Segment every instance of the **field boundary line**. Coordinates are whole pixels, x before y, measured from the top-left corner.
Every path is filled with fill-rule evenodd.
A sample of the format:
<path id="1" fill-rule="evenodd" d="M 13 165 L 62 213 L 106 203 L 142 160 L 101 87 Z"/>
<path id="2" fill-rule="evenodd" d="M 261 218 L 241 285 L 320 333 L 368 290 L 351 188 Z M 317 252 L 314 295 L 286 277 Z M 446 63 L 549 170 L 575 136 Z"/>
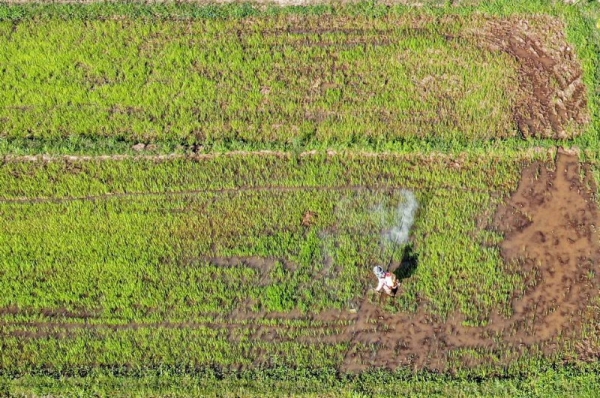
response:
<path id="1" fill-rule="evenodd" d="M 252 151 L 234 150 L 235 151 L 204 153 L 184 154 L 175 153 L 150 155 L 138 154 L 91 155 L 2 155 L 2 163 L 36 162 L 74 161 L 114 161 L 137 160 L 157 160 L 155 161 L 182 159 L 197 160 L 205 160 L 221 157 L 267 156 L 283 158 L 324 156 L 331 157 L 345 156 L 349 158 L 418 158 L 431 160 L 436 159 L 459 159 L 466 156 L 474 156 L 468 152 L 453 153 L 433 152 L 419 154 L 387 151 L 383 152 L 368 151 L 336 150 L 313 150 L 296 153 L 289 151 L 263 150 Z M 554 157 L 557 148 L 532 147 L 518 152 L 520 158 L 525 159 L 544 153 Z M 483 153 L 478 157 L 490 157 L 490 152 Z M 579 152 L 577 147 L 572 150 Z"/>

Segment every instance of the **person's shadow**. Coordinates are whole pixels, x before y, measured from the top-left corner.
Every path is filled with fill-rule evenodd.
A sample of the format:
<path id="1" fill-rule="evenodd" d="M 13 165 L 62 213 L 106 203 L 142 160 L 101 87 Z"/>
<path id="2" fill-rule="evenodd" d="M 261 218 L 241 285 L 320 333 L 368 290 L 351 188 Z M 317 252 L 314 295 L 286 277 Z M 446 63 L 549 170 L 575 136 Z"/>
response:
<path id="1" fill-rule="evenodd" d="M 408 244 L 403 250 L 402 260 L 395 268 L 392 272 L 396 276 L 399 281 L 409 278 L 413 275 L 416 270 L 418 266 L 418 254 L 414 253 L 412 245 Z"/>

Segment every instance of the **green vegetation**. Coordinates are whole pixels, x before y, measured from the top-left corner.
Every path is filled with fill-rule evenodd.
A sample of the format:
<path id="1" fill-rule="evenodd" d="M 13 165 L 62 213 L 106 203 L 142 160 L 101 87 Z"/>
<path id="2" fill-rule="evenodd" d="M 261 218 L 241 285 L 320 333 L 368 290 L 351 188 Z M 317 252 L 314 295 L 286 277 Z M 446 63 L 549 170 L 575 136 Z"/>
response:
<path id="1" fill-rule="evenodd" d="M 311 318 L 328 309 L 350 310 L 373 282 L 369 264 L 400 260 L 402 253 L 382 236 L 394 225 L 397 206 L 406 200 L 399 188 L 415 190 L 421 208 L 412 241 L 420 263 L 390 311 L 414 311 L 416 294 L 429 301 L 429 312 L 443 316 L 461 311 L 469 324 L 485 323 L 493 309 L 509 314 L 511 293 L 522 289 L 519 275 L 504 270 L 497 249 L 491 247 L 501 237 L 480 228 L 474 220 L 489 223 L 481 209 L 494 208 L 518 183 L 520 168 L 515 156 L 508 159 L 472 156 L 461 159 L 460 170 L 448 166 L 449 158 L 397 157 L 303 157 L 299 165 L 293 158 L 274 156 L 236 156 L 201 159 L 94 161 L 8 162 L 0 170 L 0 180 L 5 188 L 0 205 L 0 251 L 2 327 L 2 372 L 12 374 L 106 368 L 158 369 L 219 367 L 225 369 L 262 365 L 313 368 L 340 366 L 349 345 L 326 338 L 343 333 L 346 320 L 327 321 Z M 263 319 L 265 312 L 299 310 L 300 319 Z M 273 341 L 256 339 L 261 326 L 273 329 Z M 308 211 L 315 215 L 311 223 L 302 223 Z M 328 180 L 314 177 L 329 174 Z"/>
<path id="2" fill-rule="evenodd" d="M 99 372 L 85 376 L 74 376 L 57 379 L 51 376 L 29 376 L 15 380 L 6 380 L 4 386 L 0 378 L 0 389 L 11 390 L 15 396 L 48 395 L 88 395 L 92 393 L 100 396 L 123 397 L 171 397 L 190 396 L 257 397 L 278 395 L 283 396 L 322 397 L 387 397 L 391 392 L 416 397 L 481 397 L 485 396 L 504 397 L 555 397 L 572 396 L 593 398 L 597 395 L 598 375 L 593 369 L 582 370 L 568 369 L 555 370 L 551 369 L 540 369 L 539 374 L 529 379 L 458 380 L 438 375 L 424 374 L 417 376 L 404 372 L 375 371 L 355 376 L 339 376 L 334 369 L 322 369 L 317 372 L 295 371 L 287 369 L 245 372 L 234 375 L 225 375 L 207 371 L 199 378 L 165 372 L 124 377 Z"/>
<path id="3" fill-rule="evenodd" d="M 491 227 L 495 211 L 518 186 L 523 166 L 535 161 L 553 162 L 557 145 L 578 146 L 596 181 L 600 181 L 600 31 L 596 28 L 600 7 L 596 4 L 565 5 L 561 2 L 463 1 L 445 3 L 433 0 L 431 7 L 386 6 L 375 3 L 289 7 L 178 3 L 0 4 L 0 292 L 0 395 L 194 396 L 199 395 L 252 396 L 389 396 L 391 391 L 412 396 L 594 396 L 598 388 L 598 349 L 589 338 L 584 359 L 574 336 L 562 336 L 550 355 L 542 345 L 450 345 L 447 349 L 447 371 L 410 363 L 394 372 L 374 369 L 354 375 L 346 365 L 353 355 L 377 356 L 383 350 L 379 339 L 353 340 L 360 321 L 385 337 L 387 330 L 373 318 L 360 319 L 361 306 L 377 306 L 386 314 L 422 316 L 419 322 L 460 328 L 494 334 L 488 327 L 494 314 L 511 317 L 514 300 L 532 280 L 500 257 L 501 235 Z M 572 139 L 560 141 L 525 135 L 517 127 L 521 66 L 515 57 L 481 41 L 493 24 L 524 19 L 533 33 L 545 32 L 545 22 L 564 33 L 582 67 L 590 122 L 564 125 Z M 407 265 L 412 267 L 402 275 L 402 288 L 396 299 L 382 303 L 366 292 L 374 283 L 372 265 Z M 397 246 L 388 237 L 408 199 L 404 190 L 414 191 L 419 207 L 409 242 Z M 597 335 L 598 314 L 582 317 L 582 334 Z M 43 154 L 126 156 L 47 157 Z M 549 33 L 545 45 L 563 45 Z"/>
<path id="4" fill-rule="evenodd" d="M 510 108 L 516 74 L 514 63 L 504 54 L 495 54 L 476 47 L 477 38 L 449 40 L 444 35 L 458 35 L 481 22 L 456 20 L 441 24 L 437 18 L 419 18 L 409 15 L 401 19 L 393 17 L 373 21 L 366 17 L 347 18 L 314 16 L 250 20 L 242 25 L 236 20 L 197 20 L 185 21 L 158 20 L 151 24 L 143 20 L 41 21 L 7 22 L 1 23 L 3 54 L 6 58 L 0 77 L 4 87 L 0 101 L 3 135 L 9 139 L 52 140 L 74 138 L 108 138 L 119 141 L 152 143 L 163 142 L 190 145 L 227 145 L 230 141 L 277 148 L 306 144 L 326 146 L 435 136 L 442 140 L 467 140 L 516 135 Z M 321 26 L 337 26 L 332 31 Z"/>
<path id="5" fill-rule="evenodd" d="M 449 239 L 455 243 L 458 257 L 451 260 L 459 266 L 469 263 L 465 253 L 490 258 L 490 273 L 498 263 L 497 253 L 467 249 L 473 242 L 461 241 L 460 235 L 482 234 L 479 239 L 494 239 L 470 222 L 480 207 L 499 203 L 489 193 L 506 193 L 515 188 L 520 168 L 514 162 L 498 163 L 498 159 L 470 159 L 460 173 L 448 168 L 445 158 L 431 159 L 423 166 L 423 159 L 397 157 L 393 163 L 384 158 L 361 159 L 306 157 L 299 167 L 292 159 L 262 156 L 249 156 L 192 161 L 180 159 L 158 163 L 140 160 L 87 162 L 5 163 L 0 179 L 8 189 L 3 192 L 2 215 L 7 222 L 3 227 L 3 256 L 5 264 L 3 305 L 59 307 L 70 303 L 48 291 L 47 298 L 34 299 L 23 291 L 31 286 L 25 273 L 34 278 L 55 278 L 81 291 L 72 293 L 79 299 L 80 293 L 90 295 L 89 286 L 143 277 L 163 284 L 171 279 L 164 273 L 177 272 L 173 284 L 181 284 L 181 279 L 200 280 L 216 272 L 204 262 L 202 267 L 190 266 L 202 258 L 248 256 L 283 259 L 285 263 L 274 263 L 270 278 L 274 280 L 290 280 L 285 262 L 294 262 L 295 274 L 319 272 L 324 255 L 332 257 L 335 264 L 344 268 L 343 292 L 354 295 L 362 289 L 355 285 L 357 265 L 389 259 L 391 245 L 382 245 L 382 231 L 393 226 L 393 217 L 381 217 L 381 213 L 394 214 L 397 204 L 404 200 L 398 188 L 414 189 L 423 208 L 423 217 L 419 219 L 419 234 L 430 235 L 426 244 L 416 237 L 416 244 L 423 261 L 433 260 L 432 271 L 441 265 L 438 256 Z M 340 309 L 351 296 L 325 297 L 320 290 L 306 305 L 318 308 L 337 304 Z M 236 266 L 228 269 L 233 283 L 240 278 L 259 278 L 257 272 L 249 269 L 244 276 Z M 108 294 L 124 295 L 122 289 L 109 285 L 98 289 L 108 304 Z M 309 211 L 319 214 L 310 228 L 301 224 L 303 216 Z M 99 302 L 100 297 L 92 295 L 79 304 L 86 307 Z M 148 286 L 134 285 L 129 288 L 148 297 Z M 417 289 L 433 292 L 436 288 L 427 281 Z M 440 309 L 457 307 L 447 296 Z M 189 311 L 176 305 L 157 299 L 176 311 Z M 198 297 L 196 302 L 210 306 L 209 297 Z M 131 312 L 135 301 L 122 303 Z M 174 293 L 174 286 L 164 286 L 164 292 Z M 253 294 L 227 289 L 228 294 Z M 329 173 L 329 183 L 324 179 L 314 177 Z M 89 268 L 89 272 L 74 274 L 79 268 Z M 73 277 L 83 277 L 81 284 L 73 282 Z M 185 319 L 189 314 L 183 313 L 173 319 Z M 159 313 L 155 319 L 163 319 L 167 314 Z M 88 278 L 105 280 L 91 283 Z M 41 276 L 47 267 L 49 276 Z"/>
<path id="6" fill-rule="evenodd" d="M 258 9 L 248 5 L 210 6 L 162 4 L 0 5 L 0 40 L 4 62 L 0 74 L 4 86 L 0 95 L 0 153 L 128 153 L 137 142 L 147 144 L 150 153 L 195 150 L 264 149 L 291 150 L 335 147 L 340 148 L 391 149 L 407 152 L 487 146 L 487 141 L 508 138 L 507 146 L 554 145 L 545 139 L 524 143 L 519 137 L 513 114 L 518 95 L 518 65 L 514 58 L 486 43 L 487 12 L 500 20 L 516 13 L 543 12 L 566 20 L 569 37 L 574 42 L 589 88 L 598 79 L 597 42 L 587 40 L 594 28 L 593 17 L 578 8 L 540 3 L 507 7 L 503 1 L 478 7 L 416 9 L 363 3 L 341 7 L 275 8 Z M 530 26 L 543 32 L 549 21 L 541 17 L 529 16 Z M 574 135 L 598 127 L 570 126 Z M 596 141 L 596 133 L 584 134 L 581 142 Z M 597 115 L 596 93 L 591 93 L 591 110 Z"/>

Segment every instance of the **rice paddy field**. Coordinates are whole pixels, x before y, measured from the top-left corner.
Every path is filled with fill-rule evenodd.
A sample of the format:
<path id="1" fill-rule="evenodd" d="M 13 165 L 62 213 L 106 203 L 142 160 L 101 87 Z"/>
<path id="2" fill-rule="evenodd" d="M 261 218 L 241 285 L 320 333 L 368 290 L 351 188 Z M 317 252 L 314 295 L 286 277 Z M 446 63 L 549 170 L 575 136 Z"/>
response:
<path id="1" fill-rule="evenodd" d="M 0 395 L 17 396 L 473 396 L 595 396 L 600 384 L 600 274 L 598 183 L 600 179 L 600 3 L 536 1 L 521 3 L 498 0 L 387 4 L 370 2 L 304 5 L 104 2 L 68 3 L 0 3 Z M 376 294 L 375 264 L 390 270 L 402 282 L 395 298 Z"/>

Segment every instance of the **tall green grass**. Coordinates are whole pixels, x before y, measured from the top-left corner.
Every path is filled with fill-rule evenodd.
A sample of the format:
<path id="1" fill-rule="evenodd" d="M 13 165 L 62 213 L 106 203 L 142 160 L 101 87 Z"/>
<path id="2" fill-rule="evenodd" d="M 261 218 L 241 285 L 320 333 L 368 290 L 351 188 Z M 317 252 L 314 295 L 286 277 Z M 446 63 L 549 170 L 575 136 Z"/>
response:
<path id="1" fill-rule="evenodd" d="M 432 374 L 413 374 L 406 372 L 373 371 L 357 375 L 341 375 L 331 368 L 311 371 L 280 368 L 273 370 L 258 370 L 232 374 L 206 370 L 195 376 L 166 371 L 158 372 L 134 372 L 129 375 L 98 371 L 85 376 L 77 375 L 59 378 L 48 375 L 27 376 L 19 379 L 0 379 L 0 391 L 17 396 L 46 395 L 63 395 L 76 396 L 93 394 L 100 397 L 161 396 L 185 397 L 190 396 L 256 397 L 273 396 L 326 397 L 387 397 L 391 392 L 417 397 L 445 397 L 449 396 L 496 397 L 556 397 L 573 396 L 595 398 L 599 382 L 596 365 L 583 370 L 570 368 L 554 369 L 546 366 L 539 368 L 535 375 L 516 375 L 482 379 L 458 379 Z"/>
<path id="2" fill-rule="evenodd" d="M 0 99 L 1 136 L 9 140 L 104 139 L 130 142 L 215 146 L 247 143 L 250 147 L 285 148 L 296 146 L 354 146 L 361 143 L 431 138 L 444 141 L 482 140 L 516 135 L 511 113 L 516 66 L 509 56 L 477 48 L 476 38 L 448 40 L 447 35 L 459 35 L 477 21 L 459 20 L 444 22 L 428 16 L 410 16 L 373 19 L 362 17 L 287 16 L 247 20 L 241 26 L 238 20 L 196 20 L 186 21 L 130 19 L 120 20 L 75 20 L 47 19 L 0 23 L 4 65 L 0 72 L 4 87 Z M 323 30 L 325 24 L 336 28 Z"/>

